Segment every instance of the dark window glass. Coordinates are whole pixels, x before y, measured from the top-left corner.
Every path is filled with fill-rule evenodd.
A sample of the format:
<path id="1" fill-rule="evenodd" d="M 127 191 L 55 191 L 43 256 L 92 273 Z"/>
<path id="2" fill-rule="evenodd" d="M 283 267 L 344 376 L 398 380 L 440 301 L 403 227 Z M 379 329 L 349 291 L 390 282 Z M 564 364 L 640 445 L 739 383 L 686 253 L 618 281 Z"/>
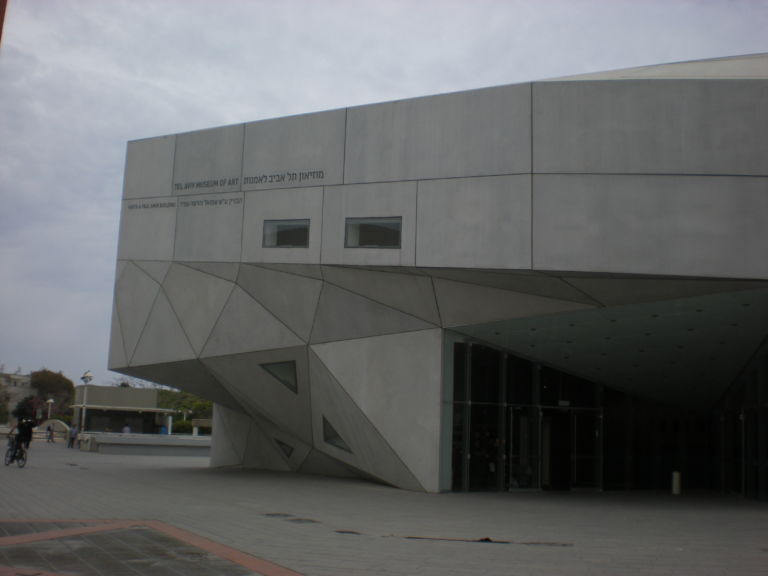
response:
<path id="1" fill-rule="evenodd" d="M 528 405 L 533 404 L 533 379 L 532 366 L 530 362 L 510 355 L 507 358 L 507 401 L 513 404 Z"/>
<path id="2" fill-rule="evenodd" d="M 263 230 L 263 247 L 308 247 L 309 243 L 309 219 L 299 219 L 295 220 L 265 220 Z"/>
<path id="3" fill-rule="evenodd" d="M 467 400 L 466 389 L 466 356 L 467 344 L 461 343 L 455 343 L 453 349 L 453 372 L 454 376 L 453 381 L 453 396 L 454 402 L 462 402 Z"/>
<path id="4" fill-rule="evenodd" d="M 471 350 L 471 401 L 483 403 L 500 403 L 500 367 L 501 352 L 481 345 L 472 345 Z"/>
<path id="5" fill-rule="evenodd" d="M 266 363 L 260 366 L 277 379 L 294 393 L 298 393 L 298 387 L 296 373 L 296 366 L 294 361 L 286 361 L 288 362 Z"/>
<path id="6" fill-rule="evenodd" d="M 384 218 L 346 218 L 345 247 L 396 248 L 400 248 L 402 217 L 388 217 Z"/>

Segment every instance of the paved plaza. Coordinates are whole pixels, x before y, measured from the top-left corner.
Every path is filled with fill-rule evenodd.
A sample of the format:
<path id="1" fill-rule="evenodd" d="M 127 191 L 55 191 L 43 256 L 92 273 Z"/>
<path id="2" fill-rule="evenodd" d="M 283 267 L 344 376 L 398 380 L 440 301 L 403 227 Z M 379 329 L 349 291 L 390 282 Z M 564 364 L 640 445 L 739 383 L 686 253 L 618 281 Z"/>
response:
<path id="1" fill-rule="evenodd" d="M 429 494 L 403 491 L 361 481 L 257 471 L 207 468 L 207 458 L 109 455 L 68 450 L 63 445 L 35 442 L 26 468 L 1 467 L 3 495 L 0 501 L 0 576 L 37 575 L 226 575 L 305 576 L 406 575 L 606 575 L 627 574 L 764 575 L 768 566 L 768 505 L 736 498 L 688 494 L 678 497 L 655 493 L 511 493 Z"/>

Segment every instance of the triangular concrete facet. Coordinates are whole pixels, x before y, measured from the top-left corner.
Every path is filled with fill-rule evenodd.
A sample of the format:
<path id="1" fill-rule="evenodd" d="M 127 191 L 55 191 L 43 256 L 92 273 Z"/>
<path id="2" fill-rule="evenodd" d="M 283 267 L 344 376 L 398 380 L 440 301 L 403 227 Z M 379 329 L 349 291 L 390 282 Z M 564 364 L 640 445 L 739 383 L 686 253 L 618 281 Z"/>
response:
<path id="1" fill-rule="evenodd" d="M 312 394 L 312 414 L 314 447 L 329 456 L 381 481 L 407 489 L 424 490 L 424 488 L 407 468 L 377 430 L 372 425 L 315 354 L 310 351 L 309 358 Z M 330 423 L 338 437 L 342 438 L 349 450 L 344 449 L 326 441 L 328 428 L 324 426 L 324 422 Z"/>
<path id="2" fill-rule="evenodd" d="M 323 289 L 310 342 L 316 343 L 419 330 L 434 328 L 432 324 L 393 309 L 343 289 L 326 284 Z"/>
<path id="3" fill-rule="evenodd" d="M 251 415 L 261 417 L 306 443 L 311 445 L 312 439 L 310 398 L 305 347 L 262 353 L 241 354 L 203 359 L 204 364 Z M 264 362 L 284 360 L 290 358 L 296 361 L 297 378 L 298 382 L 297 392 L 287 388 L 283 383 L 261 367 Z"/>
<path id="4" fill-rule="evenodd" d="M 239 287 L 235 287 L 227 304 L 221 314 L 200 357 L 220 356 L 240 353 L 290 347 L 304 344 L 297 336 Z"/>
<path id="5" fill-rule="evenodd" d="M 530 271 L 516 271 L 452 269 L 424 269 L 431 276 L 453 281 L 545 297 L 588 304 L 596 304 L 594 300 L 561 278 Z"/>
<path id="6" fill-rule="evenodd" d="M 142 334 L 131 361 L 131 366 L 175 362 L 195 358 L 195 354 L 172 308 L 162 291 L 158 296 L 149 318 Z"/>
<path id="7" fill-rule="evenodd" d="M 214 403 L 213 428 L 210 455 L 210 467 L 239 466 L 243 464 L 246 447 L 246 442 L 252 422 L 245 414 L 227 408 Z"/>
<path id="8" fill-rule="evenodd" d="M 247 265 L 243 265 L 238 276 L 238 285 L 240 286 L 305 341 L 309 338 L 322 285 L 320 281 L 304 277 Z"/>
<path id="9" fill-rule="evenodd" d="M 136 366 L 174 362 L 195 358 L 195 352 L 190 345 L 178 319 L 165 295 L 161 292 L 157 297 L 153 308 L 135 351 L 131 360 L 131 365 Z"/>
<path id="10" fill-rule="evenodd" d="M 507 319 L 542 315 L 593 308 L 592 306 L 573 302 L 553 299 L 444 280 L 436 279 L 435 286 L 441 315 L 445 327 L 466 325 L 497 321 Z"/>
<path id="11" fill-rule="evenodd" d="M 439 476 L 440 430 L 441 408 L 435 399 L 440 397 L 442 386 L 441 373 L 435 370 L 442 360 L 442 329 L 422 331 L 314 345 L 312 349 L 357 406 L 425 488 L 431 491 L 439 491 L 436 481 Z M 414 442 L 413 437 L 418 437 L 420 442 Z M 403 426 L 403 422 L 408 422 L 410 426 Z"/>
<path id="12" fill-rule="evenodd" d="M 246 446 L 244 455 L 243 466 L 255 468 L 282 471 L 290 471 L 291 467 L 288 462 L 288 460 L 274 441 L 271 435 L 259 425 L 259 421 L 253 420 L 246 440 Z"/>
<path id="13" fill-rule="evenodd" d="M 120 371 L 126 374 L 149 381 L 179 389 L 226 406 L 231 409 L 239 409 L 239 405 L 234 399 L 211 374 L 204 364 L 197 360 L 193 360 L 164 364 L 157 364 L 146 366 L 133 366 Z"/>
<path id="14" fill-rule="evenodd" d="M 200 353 L 208 338 L 235 284 L 215 276 L 197 271 L 185 266 L 174 265 L 167 275 L 163 288 L 169 299 L 196 353 Z"/>
<path id="15" fill-rule="evenodd" d="M 226 280 L 230 282 L 234 282 L 237 276 L 239 268 L 239 264 L 235 263 L 219 263 L 213 262 L 201 263 L 185 262 L 183 265 L 198 271 Z"/>
<path id="16" fill-rule="evenodd" d="M 605 278 L 583 277 L 566 277 L 565 280 L 579 289 L 589 294 L 598 301 L 607 306 L 633 304 L 701 296 L 712 294 L 764 288 L 768 286 L 768 282 L 754 281 L 675 279 L 643 278 Z"/>
<path id="17" fill-rule="evenodd" d="M 134 263 L 159 283 L 163 282 L 171 263 L 166 261 L 134 261 Z"/>
<path id="18" fill-rule="evenodd" d="M 126 267 L 115 289 L 115 303 L 122 330 L 123 341 L 127 358 L 132 356 L 155 300 L 160 289 L 160 285 L 147 274 L 131 262 Z"/>
<path id="19" fill-rule="evenodd" d="M 322 278 L 321 268 L 319 265 L 305 264 L 259 264 L 260 267 L 286 273 L 321 280 Z"/>
<path id="20" fill-rule="evenodd" d="M 116 265 L 115 276 L 115 283 L 119 282 L 121 276 L 129 262 L 125 260 L 118 260 Z"/>
<path id="21" fill-rule="evenodd" d="M 119 317 L 115 306 L 113 306 L 111 326 L 111 332 L 108 365 L 109 370 L 125 366 L 128 364 L 125 353 L 123 340 Z"/>
<path id="22" fill-rule="evenodd" d="M 355 268 L 324 266 L 323 271 L 325 281 L 361 295 L 392 308 L 417 317 L 436 326 L 440 326 L 440 320 L 437 308 L 431 279 L 427 277 L 409 274 L 385 272 L 377 272 Z"/>
<path id="23" fill-rule="evenodd" d="M 298 469 L 299 473 L 310 474 L 314 474 L 341 477 L 360 477 L 360 473 L 352 468 L 316 449 L 311 449 Z"/>

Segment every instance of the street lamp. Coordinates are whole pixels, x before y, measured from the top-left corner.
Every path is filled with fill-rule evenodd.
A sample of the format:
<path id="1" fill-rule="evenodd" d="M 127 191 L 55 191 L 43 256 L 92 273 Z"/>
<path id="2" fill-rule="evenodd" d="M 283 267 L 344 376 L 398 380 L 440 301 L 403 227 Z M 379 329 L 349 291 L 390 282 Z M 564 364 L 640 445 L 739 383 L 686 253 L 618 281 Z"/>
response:
<path id="1" fill-rule="evenodd" d="M 52 418 L 51 417 L 51 413 L 52 405 L 54 404 L 54 400 L 51 398 L 50 398 L 46 400 L 46 402 L 48 405 L 48 419 Z"/>
<path id="2" fill-rule="evenodd" d="M 80 431 L 84 432 L 85 430 L 86 406 L 87 402 L 87 385 L 93 380 L 93 376 L 90 370 L 87 370 L 80 378 L 84 385 L 83 391 L 81 413 L 81 420 Z"/>

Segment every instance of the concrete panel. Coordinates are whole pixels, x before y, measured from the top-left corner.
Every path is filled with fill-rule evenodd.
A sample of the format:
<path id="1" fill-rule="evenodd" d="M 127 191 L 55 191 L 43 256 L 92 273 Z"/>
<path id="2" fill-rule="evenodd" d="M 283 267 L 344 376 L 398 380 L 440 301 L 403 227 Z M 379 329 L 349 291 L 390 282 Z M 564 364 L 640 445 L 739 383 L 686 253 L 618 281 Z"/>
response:
<path id="1" fill-rule="evenodd" d="M 127 358 L 132 356 L 155 300 L 160 289 L 160 285 L 138 267 L 131 263 L 127 265 L 116 286 L 114 298 L 115 305 L 122 329 L 123 341 Z"/>
<path id="2" fill-rule="evenodd" d="M 381 481 L 403 488 L 415 490 L 425 490 L 396 454 L 335 379 L 315 354 L 310 349 L 309 358 L 312 398 L 314 447 L 325 454 Z M 323 419 L 331 424 L 351 451 L 347 451 L 324 441 Z"/>
<path id="3" fill-rule="evenodd" d="M 209 358 L 203 361 L 216 377 L 240 402 L 250 414 L 259 415 L 271 422 L 278 428 L 309 445 L 312 441 L 309 380 L 306 353 L 306 348 L 302 347 L 266 352 Z M 297 392 L 291 390 L 259 365 L 264 363 L 292 361 L 296 362 Z"/>
<path id="4" fill-rule="evenodd" d="M 239 287 L 235 287 L 201 355 L 208 357 L 289 347 L 304 344 L 301 340 L 283 324 Z"/>
<path id="5" fill-rule="evenodd" d="M 201 352 L 216 322 L 234 287 L 234 284 L 211 275 L 196 271 L 186 266 L 174 264 L 162 286 L 196 354 Z"/>
<path id="6" fill-rule="evenodd" d="M 242 194 L 198 196 L 178 199 L 178 214 L 174 256 L 175 260 L 204 261 L 221 261 L 236 262 L 240 260 L 241 249 L 243 206 Z"/>
<path id="7" fill-rule="evenodd" d="M 248 434 L 246 450 L 244 455 L 243 466 L 250 468 L 263 469 L 281 471 L 290 471 L 291 467 L 284 455 L 271 436 L 260 426 L 258 421 L 254 420 Z"/>
<path id="8" fill-rule="evenodd" d="M 764 54 L 756 54 L 742 55 L 702 60 L 668 63 L 602 72 L 592 73 L 552 79 L 557 81 L 568 80 L 572 81 L 595 80 L 619 80 L 645 78 L 661 79 L 674 78 L 680 79 L 685 78 L 712 78 L 716 79 L 759 78 L 765 79 L 768 75 L 768 57 Z"/>
<path id="9" fill-rule="evenodd" d="M 344 144 L 346 111 L 342 109 L 250 123 L 245 125 L 245 138 L 243 156 L 243 190 L 258 190 L 304 186 L 332 185 L 342 183 L 344 159 Z"/>
<path id="10" fill-rule="evenodd" d="M 211 375 L 207 368 L 197 360 L 157 364 L 145 366 L 133 366 L 119 370 L 125 374 L 179 389 L 199 396 L 228 407 L 229 409 L 242 411 L 239 405 L 233 398 Z"/>
<path id="11" fill-rule="evenodd" d="M 768 229 L 765 225 L 765 216 L 768 212 L 768 178 L 709 177 L 548 175 L 534 177 L 534 268 L 541 270 L 558 270 L 753 278 L 768 278 L 768 263 L 764 248 L 768 243 Z"/>
<path id="12" fill-rule="evenodd" d="M 162 284 L 171 265 L 171 262 L 155 261 L 134 261 L 133 263 L 145 272 L 157 282 Z"/>
<path id="13" fill-rule="evenodd" d="M 125 268 L 128 264 L 128 262 L 123 260 L 118 260 L 116 264 L 115 277 L 116 284 L 119 280 Z"/>
<path id="14" fill-rule="evenodd" d="M 551 275 L 528 271 L 484 270 L 441 268 L 441 269 L 430 268 L 422 271 L 433 277 L 446 279 L 464 283 L 473 284 L 558 299 L 591 304 L 597 304 L 595 299 L 570 285 L 568 281 Z"/>
<path id="15" fill-rule="evenodd" d="M 533 87 L 534 171 L 540 173 L 631 173 L 768 175 L 768 80 L 628 80 L 620 82 L 537 82 Z"/>
<path id="16" fill-rule="evenodd" d="M 444 327 L 478 324 L 512 318 L 519 318 L 592 308 L 585 304 L 548 298 L 439 279 L 434 279 L 435 289 Z"/>
<path id="17" fill-rule="evenodd" d="M 411 182 L 400 183 L 329 187 L 325 191 L 323 222 L 322 264 L 328 264 L 413 266 L 415 262 L 416 218 L 416 182 Z M 352 217 L 389 217 L 402 216 L 401 249 L 345 248 L 345 219 Z"/>
<path id="18" fill-rule="evenodd" d="M 442 345 L 442 330 L 431 330 L 324 344 L 312 346 L 313 351 L 427 491 L 439 492 L 440 412 Z"/>
<path id="19" fill-rule="evenodd" d="M 177 135 L 173 180 L 173 195 L 179 195 L 237 191 L 241 190 L 242 157 L 244 128 L 241 124 L 193 132 Z"/>
<path id="20" fill-rule="evenodd" d="M 530 172 L 530 84 L 522 84 L 484 89 L 352 108 L 348 110 L 345 183 L 356 183 L 492 175 Z"/>
<path id="21" fill-rule="evenodd" d="M 392 308 L 411 315 L 436 325 L 441 325 L 432 284 L 430 278 L 415 275 L 390 272 L 380 272 L 356 268 L 325 266 L 323 270 L 325 281 L 361 295 Z"/>
<path id="22" fill-rule="evenodd" d="M 239 264 L 235 263 L 227 263 L 208 262 L 204 263 L 185 263 L 182 265 L 231 282 L 235 282 L 239 271 Z"/>
<path id="23" fill-rule="evenodd" d="M 322 285 L 321 281 L 291 274 L 284 273 L 248 265 L 242 265 L 238 279 L 238 285 L 247 292 L 304 341 L 308 341 L 314 319 Z"/>
<path id="24" fill-rule="evenodd" d="M 156 198 L 123 201 L 122 206 L 118 247 L 118 259 L 125 260 L 171 260 L 173 256 L 173 250 L 175 231 L 177 201 L 173 198 Z"/>
<path id="25" fill-rule="evenodd" d="M 418 196 L 417 245 L 416 262 L 418 266 L 436 267 L 443 266 L 474 268 L 502 268 L 525 269 L 531 266 L 531 179 L 529 175 L 428 181 L 419 183 Z"/>
<path id="26" fill-rule="evenodd" d="M 320 259 L 322 220 L 323 189 L 319 187 L 253 192 L 245 194 L 242 259 L 244 262 L 307 263 L 319 264 Z M 285 220 L 309 219 L 309 246 L 305 248 L 273 247 L 263 247 L 263 224 L 265 220 Z"/>
<path id="27" fill-rule="evenodd" d="M 122 330 L 116 304 L 113 306 L 111 324 L 111 331 L 109 347 L 108 368 L 113 369 L 125 366 L 128 364 L 123 341 Z"/>
<path id="28" fill-rule="evenodd" d="M 251 424 L 250 420 L 246 415 L 214 403 L 213 412 L 213 426 L 210 453 L 210 467 L 241 466 L 244 460 L 245 446 Z"/>
<path id="29" fill-rule="evenodd" d="M 310 342 L 315 343 L 428 329 L 434 326 L 415 317 L 398 311 L 348 291 L 327 284 L 323 287 Z"/>
<path id="30" fill-rule="evenodd" d="M 232 466 L 244 466 L 263 469 L 289 471 L 290 467 L 269 435 L 251 417 L 214 405 L 214 427 L 210 455 L 210 462 L 212 467 Z"/>
<path id="31" fill-rule="evenodd" d="M 579 289 L 591 295 L 595 300 L 606 306 L 614 306 L 693 297 L 724 292 L 733 292 L 758 289 L 764 289 L 768 284 L 758 281 L 711 280 L 701 279 L 692 279 L 688 280 L 653 278 L 628 278 L 568 277 L 567 281 Z"/>
<path id="32" fill-rule="evenodd" d="M 165 294 L 161 291 L 157 297 L 130 362 L 131 365 L 143 365 L 161 363 L 175 362 L 194 358 L 195 354 Z"/>
<path id="33" fill-rule="evenodd" d="M 163 136 L 161 137 L 128 142 L 126 156 L 126 165 L 124 178 L 123 199 L 152 198 L 170 196 L 172 192 L 172 181 L 176 136 Z"/>
<path id="34" fill-rule="evenodd" d="M 749 290 L 630 305 L 597 308 L 593 310 L 528 318 L 457 328 L 462 333 L 593 381 L 602 382 L 631 394 L 687 408 L 711 410 L 766 337 L 768 310 L 768 290 Z"/>
<path id="35" fill-rule="evenodd" d="M 322 280 L 323 278 L 320 265 L 287 264 L 280 264 L 272 263 L 270 264 L 261 264 L 261 267 L 269 269 L 305 277 L 312 278 Z"/>
<path id="36" fill-rule="evenodd" d="M 323 453 L 316 449 L 312 449 L 307 455 L 297 471 L 303 474 L 314 474 L 341 477 L 358 477 L 361 475 L 351 468 Z"/>

